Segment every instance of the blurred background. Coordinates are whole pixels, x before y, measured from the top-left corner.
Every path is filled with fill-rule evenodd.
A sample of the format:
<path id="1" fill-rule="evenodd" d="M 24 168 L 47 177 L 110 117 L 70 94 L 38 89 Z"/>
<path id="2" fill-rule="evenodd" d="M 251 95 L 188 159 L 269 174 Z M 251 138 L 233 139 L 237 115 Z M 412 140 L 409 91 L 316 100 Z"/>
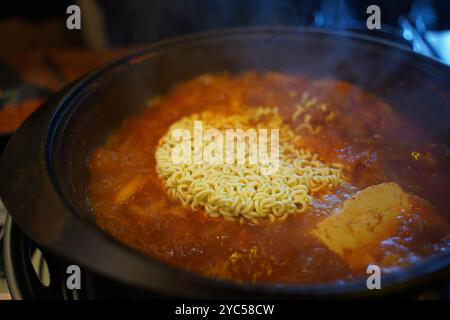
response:
<path id="1" fill-rule="evenodd" d="M 450 65 L 450 0 L 444 0 L 299 0 L 85 0 L 1 0 L 0 5 L 0 78 L 0 134 L 14 131 L 27 115 L 37 107 L 48 95 L 99 66 L 156 41 L 181 35 L 217 29 L 253 26 L 304 26 L 337 30 L 348 30 L 385 39 Z M 366 23 L 369 16 L 366 11 L 369 5 L 377 5 L 381 12 L 381 30 L 368 30 Z M 66 9 L 75 4 L 80 10 L 80 29 L 69 30 L 66 26 L 66 21 L 70 16 Z"/>
<path id="2" fill-rule="evenodd" d="M 46 98 L 66 85 L 101 65 L 109 62 L 153 42 L 176 36 L 215 29 L 252 26 L 305 26 L 338 30 L 348 30 L 381 38 L 441 61 L 450 65 L 450 0 L 398 0 L 394 1 L 338 0 L 120 0 L 33 0 L 1 0 L 0 5 L 0 123 L 0 150 L 15 130 L 32 111 L 39 107 Z M 368 16 L 366 12 L 368 5 L 378 5 L 381 10 L 381 30 L 368 30 L 366 26 Z M 68 6 L 76 4 L 81 9 L 81 29 L 69 30 L 66 26 L 66 21 L 70 14 L 66 13 Z M 0 298 L 9 298 L 7 290 L 2 280 L 3 274 L 0 266 Z M 0 202 L 0 236 L 4 215 Z"/>
<path id="3" fill-rule="evenodd" d="M 43 0 L 31 1 L 3 0 L 0 5 L 0 37 L 3 41 L 0 49 L 0 53 L 48 48 L 70 47 L 75 48 L 104 48 L 140 45 L 179 35 L 213 29 L 247 26 L 273 25 L 310 26 L 337 29 L 349 29 L 366 33 L 367 6 L 374 4 L 380 7 L 382 15 L 382 30 L 371 32 L 398 41 L 414 42 L 415 50 L 430 54 L 435 54 L 448 62 L 448 46 L 444 53 L 436 42 L 450 27 L 450 2 L 446 0 L 406 0 L 386 1 L 346 0 L 129 0 L 125 1 L 119 0 L 61 0 L 57 1 Z M 66 9 L 70 4 L 76 4 L 81 8 L 82 18 L 81 30 L 70 31 L 65 27 Z"/>
<path id="4" fill-rule="evenodd" d="M 3 0 L 0 5 L 0 37 L 3 41 L 0 49 L 0 53 L 43 48 L 70 47 L 100 48 L 144 44 L 183 34 L 221 28 L 269 25 L 310 26 L 339 29 L 350 29 L 366 32 L 365 23 L 367 18 L 366 9 L 370 4 L 376 4 L 381 8 L 383 25 L 381 33 L 389 37 L 398 36 L 407 41 L 420 41 L 416 37 L 422 37 L 426 48 L 415 48 L 419 50 L 425 50 L 434 45 L 435 35 L 429 33 L 450 30 L 450 3 L 446 0 L 406 0 L 386 1 L 346 0 L 126 0 L 80 0 L 76 1 L 58 0 L 23 1 Z M 82 30 L 71 31 L 65 28 L 66 8 L 72 4 L 76 4 L 82 9 Z"/>

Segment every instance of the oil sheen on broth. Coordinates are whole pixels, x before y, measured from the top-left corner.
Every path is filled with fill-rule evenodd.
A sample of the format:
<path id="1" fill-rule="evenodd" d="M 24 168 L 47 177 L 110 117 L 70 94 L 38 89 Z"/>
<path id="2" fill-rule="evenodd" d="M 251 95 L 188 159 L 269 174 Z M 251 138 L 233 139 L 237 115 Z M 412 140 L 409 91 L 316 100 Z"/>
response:
<path id="1" fill-rule="evenodd" d="M 434 142 L 428 132 L 412 121 L 394 112 L 390 106 L 369 93 L 348 83 L 329 79 L 318 80 L 272 72 L 265 73 L 247 72 L 238 75 L 222 74 L 205 74 L 177 85 L 167 94 L 152 101 L 151 106 L 140 114 L 128 119 L 105 143 L 94 151 L 89 160 L 90 177 L 89 194 L 96 222 L 107 232 L 139 251 L 175 266 L 205 275 L 246 282 L 307 283 L 350 279 L 365 275 L 367 263 L 377 263 L 386 272 L 392 272 L 448 247 L 450 230 L 446 218 L 446 193 L 450 181 L 449 152 L 446 146 Z M 244 113 L 267 106 L 275 107 L 284 124 L 297 136 L 296 147 L 316 155 L 322 164 L 338 164 L 343 180 L 328 187 L 315 189 L 305 210 L 282 215 L 283 219 L 226 219 L 220 215 L 208 214 L 202 206 L 194 210 L 169 195 L 165 181 L 158 173 L 155 155 L 161 139 L 173 123 L 187 116 L 208 112 L 223 118 Z"/>

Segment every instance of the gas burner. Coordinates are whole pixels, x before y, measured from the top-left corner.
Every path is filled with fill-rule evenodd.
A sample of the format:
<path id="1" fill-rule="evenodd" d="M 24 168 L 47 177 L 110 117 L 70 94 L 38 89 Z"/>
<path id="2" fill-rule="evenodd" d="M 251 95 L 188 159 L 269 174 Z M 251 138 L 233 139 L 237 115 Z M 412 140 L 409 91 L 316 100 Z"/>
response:
<path id="1" fill-rule="evenodd" d="M 24 234 L 13 220 L 8 215 L 4 227 L 3 248 L 4 272 L 12 299 L 45 299 L 68 300 L 117 299 L 137 299 L 141 298 L 162 299 L 162 296 L 143 291 L 137 288 L 130 287 L 83 269 L 81 284 L 81 290 L 68 289 L 67 282 L 67 269 L 72 263 L 54 255 L 44 249 L 40 249 Z"/>

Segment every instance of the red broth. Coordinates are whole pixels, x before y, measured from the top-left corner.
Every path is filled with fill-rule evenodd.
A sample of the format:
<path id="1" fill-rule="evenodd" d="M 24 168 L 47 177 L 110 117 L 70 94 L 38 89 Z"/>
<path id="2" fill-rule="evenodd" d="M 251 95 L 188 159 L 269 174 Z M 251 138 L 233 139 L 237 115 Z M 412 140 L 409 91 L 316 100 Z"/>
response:
<path id="1" fill-rule="evenodd" d="M 436 212 L 443 216 L 450 177 L 447 148 L 433 142 L 428 133 L 416 123 L 396 113 L 384 102 L 367 92 L 346 82 L 331 80 L 315 80 L 272 72 L 263 74 L 249 72 L 238 75 L 220 74 L 204 75 L 177 85 L 166 95 L 155 100 L 152 105 L 139 115 L 126 120 L 121 128 L 111 136 L 107 143 L 94 151 L 89 160 L 91 176 L 89 194 L 96 221 L 108 233 L 135 249 L 169 264 L 201 274 L 240 281 L 274 283 L 309 283 L 349 279 L 366 275 L 365 270 L 353 270 L 341 258 L 309 234 L 316 224 L 339 209 L 344 201 L 366 187 L 379 183 L 393 181 L 412 194 L 413 210 L 399 217 L 395 236 L 381 241 L 374 250 L 373 259 L 387 272 L 416 263 L 420 259 L 448 247 L 450 231 L 446 222 L 436 228 L 428 228 L 423 217 Z M 312 123 L 324 127 L 319 133 L 297 132 L 304 137 L 305 146 L 319 155 L 322 162 L 343 164 L 346 181 L 334 190 L 314 195 L 314 200 L 306 213 L 291 215 L 284 221 L 258 223 L 228 221 L 222 218 L 211 218 L 202 210 L 194 212 L 169 199 L 155 169 L 155 152 L 159 139 L 166 133 L 170 124 L 184 116 L 205 110 L 226 114 L 238 112 L 244 108 L 278 105 L 281 114 L 292 127 L 297 127 L 290 120 L 295 106 L 305 90 L 336 112 L 332 122 L 320 112 L 311 112 Z M 134 177 L 141 175 L 149 177 L 137 193 L 122 205 L 113 204 L 117 193 Z"/>

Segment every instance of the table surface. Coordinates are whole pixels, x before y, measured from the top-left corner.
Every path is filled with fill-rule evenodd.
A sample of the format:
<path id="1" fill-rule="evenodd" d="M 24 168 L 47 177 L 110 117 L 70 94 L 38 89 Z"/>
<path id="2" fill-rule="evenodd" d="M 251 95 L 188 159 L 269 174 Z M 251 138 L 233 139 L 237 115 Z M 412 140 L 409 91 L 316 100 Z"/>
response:
<path id="1" fill-rule="evenodd" d="M 54 49 L 6 54 L 0 55 L 0 63 L 6 64 L 18 71 L 24 82 L 29 82 L 48 89 L 51 91 L 57 91 L 65 84 L 75 80 L 104 64 L 111 62 L 134 51 L 139 50 L 137 48 L 98 49 L 93 50 L 83 49 L 74 49 Z"/>

